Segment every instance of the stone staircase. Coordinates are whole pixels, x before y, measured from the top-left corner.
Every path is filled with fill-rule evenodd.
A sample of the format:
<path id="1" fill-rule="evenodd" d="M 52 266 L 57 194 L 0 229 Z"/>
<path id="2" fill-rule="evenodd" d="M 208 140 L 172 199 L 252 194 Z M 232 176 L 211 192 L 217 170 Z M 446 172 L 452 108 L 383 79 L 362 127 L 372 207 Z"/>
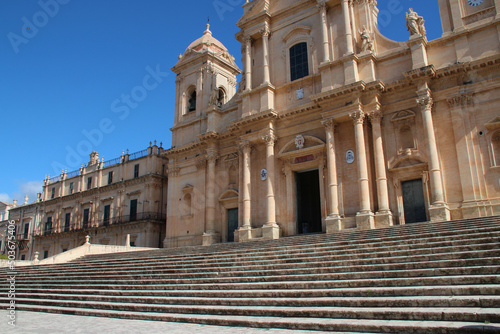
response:
<path id="1" fill-rule="evenodd" d="M 219 244 L 208 247 L 191 247 L 84 257 L 66 264 L 16 268 L 16 309 L 42 312 L 234 326 L 348 332 L 393 333 L 500 333 L 500 217 L 485 218 L 432 224 L 426 223 L 366 231 L 347 231 L 331 235 L 321 234 L 284 238 L 280 240 L 235 244 Z M 0 286 L 0 307 L 4 309 L 9 305 L 6 283 Z M 5 283 L 9 270 L 0 270 L 0 280 Z"/>

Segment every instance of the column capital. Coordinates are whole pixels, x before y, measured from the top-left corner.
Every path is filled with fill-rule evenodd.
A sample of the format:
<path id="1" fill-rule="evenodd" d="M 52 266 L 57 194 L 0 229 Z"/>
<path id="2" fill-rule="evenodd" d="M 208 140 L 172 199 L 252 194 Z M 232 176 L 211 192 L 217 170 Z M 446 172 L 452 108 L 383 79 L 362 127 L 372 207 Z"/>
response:
<path id="1" fill-rule="evenodd" d="M 376 110 L 369 113 L 368 112 L 368 116 L 369 118 L 372 123 L 376 123 L 380 124 L 383 117 L 383 114 L 381 110 Z"/>
<path id="2" fill-rule="evenodd" d="M 243 40 L 247 46 L 252 43 L 253 40 L 252 37 L 248 36 L 244 36 Z"/>
<path id="3" fill-rule="evenodd" d="M 353 113 L 352 113 L 349 115 L 350 117 L 353 121 L 355 125 L 359 124 L 363 124 L 365 119 L 366 115 L 363 111 L 358 111 Z"/>
<path id="4" fill-rule="evenodd" d="M 239 145 L 239 149 L 243 152 L 251 150 L 252 147 L 250 141 L 246 140 L 242 140 Z"/>
<path id="5" fill-rule="evenodd" d="M 472 94 L 463 94 L 459 95 L 456 95 L 446 100 L 448 104 L 451 109 L 464 107 L 467 106 L 473 106 L 474 103 Z"/>
<path id="6" fill-rule="evenodd" d="M 273 134 L 272 133 L 267 135 L 266 135 L 262 137 L 262 139 L 266 144 L 266 146 L 274 146 L 275 142 L 277 141 L 277 137 Z"/>
<path id="7" fill-rule="evenodd" d="M 326 119 L 321 122 L 324 127 L 328 130 L 335 132 L 335 129 L 338 124 L 332 119 Z"/>
<path id="8" fill-rule="evenodd" d="M 215 152 L 208 152 L 206 156 L 206 160 L 210 163 L 216 163 L 216 161 L 217 161 L 219 157 L 217 153 Z"/>
<path id="9" fill-rule="evenodd" d="M 270 33 L 271 33 L 269 28 L 267 25 L 259 31 L 262 36 L 265 37 L 269 37 Z"/>
<path id="10" fill-rule="evenodd" d="M 416 99 L 417 105 L 425 109 L 431 109 L 433 104 L 433 99 L 429 96 L 424 96 Z"/>
<path id="11" fill-rule="evenodd" d="M 328 9 L 328 7 L 326 3 L 326 0 L 317 0 L 317 5 L 316 5 L 318 9 L 322 12 L 324 11 L 325 13 Z"/>

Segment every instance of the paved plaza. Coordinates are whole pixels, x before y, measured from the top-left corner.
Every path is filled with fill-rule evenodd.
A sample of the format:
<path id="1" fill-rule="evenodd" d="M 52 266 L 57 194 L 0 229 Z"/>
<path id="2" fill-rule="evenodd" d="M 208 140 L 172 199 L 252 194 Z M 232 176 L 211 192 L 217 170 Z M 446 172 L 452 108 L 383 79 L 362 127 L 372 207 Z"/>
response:
<path id="1" fill-rule="evenodd" d="M 193 324 L 175 323 L 153 321 L 131 320 L 68 315 L 20 311 L 16 312 L 16 327 L 13 327 L 8 324 L 7 311 L 1 311 L 0 333 L 17 334 L 58 334 L 62 333 L 81 334 L 94 334 L 98 332 L 101 334 L 142 333 L 155 334 L 155 333 L 182 334 L 190 333 L 205 334 L 213 333 L 222 334 L 259 334 L 263 333 L 274 334 L 317 334 L 322 332 L 312 331 L 300 331 L 276 329 L 261 329 L 237 327 L 210 326 Z"/>

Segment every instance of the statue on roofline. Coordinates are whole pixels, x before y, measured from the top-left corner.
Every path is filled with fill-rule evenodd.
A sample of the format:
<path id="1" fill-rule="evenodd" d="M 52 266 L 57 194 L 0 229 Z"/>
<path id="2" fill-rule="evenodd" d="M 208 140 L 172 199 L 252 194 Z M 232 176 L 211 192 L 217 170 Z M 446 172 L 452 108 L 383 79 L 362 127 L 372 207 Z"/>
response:
<path id="1" fill-rule="evenodd" d="M 420 16 L 411 8 L 410 8 L 408 13 L 406 13 L 407 28 L 410 32 L 410 36 L 418 35 L 423 36 L 427 35 L 426 34 L 426 30 L 424 25 L 425 21 L 422 16 Z"/>

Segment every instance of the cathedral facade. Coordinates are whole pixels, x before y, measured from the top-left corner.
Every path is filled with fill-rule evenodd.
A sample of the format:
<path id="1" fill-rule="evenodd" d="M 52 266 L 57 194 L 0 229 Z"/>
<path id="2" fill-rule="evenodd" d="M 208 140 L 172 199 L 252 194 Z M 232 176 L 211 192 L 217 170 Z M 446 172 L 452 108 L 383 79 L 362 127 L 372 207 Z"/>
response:
<path id="1" fill-rule="evenodd" d="M 395 42 L 383 36 L 377 26 L 378 9 L 376 0 L 255 0 L 244 4 L 244 14 L 237 24 L 241 30 L 236 37 L 241 42 L 243 69 L 239 69 L 229 51 L 212 34 L 208 26 L 202 37 L 191 44 L 172 69 L 177 75 L 172 148 L 161 153 L 168 159 L 168 197 L 165 248 L 236 241 L 241 242 L 310 233 L 336 233 L 345 229 L 375 229 L 394 225 L 487 216 L 500 214 L 500 114 L 497 102 L 500 92 L 500 0 L 438 0 L 444 36 L 435 40 L 427 41 L 424 19 L 411 9 L 406 14 L 408 37 L 407 42 Z M 242 75 L 238 86 L 236 76 Z"/>

